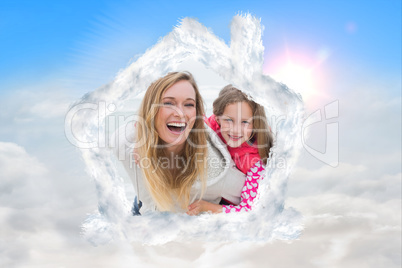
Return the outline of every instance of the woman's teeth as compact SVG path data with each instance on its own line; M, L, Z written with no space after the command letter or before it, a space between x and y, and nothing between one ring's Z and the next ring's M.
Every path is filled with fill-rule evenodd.
M185 123L168 123L167 125L169 126L178 127L185 127Z
M177 122L170 122L172 123L168 123L167 126L169 130L175 133L180 133L184 131L186 127L186 123L182 122L183 123Z

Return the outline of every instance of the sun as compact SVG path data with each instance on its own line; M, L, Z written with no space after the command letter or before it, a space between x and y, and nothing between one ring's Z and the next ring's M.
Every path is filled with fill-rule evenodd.
M301 95L306 105L311 105L317 101L324 95L323 88L325 79L322 70L322 65L330 55L329 49L325 48L314 52L298 51L291 50L287 45L285 50L277 54L276 58L270 59L266 58L267 65L265 67L263 71L277 81L282 83Z
M295 62L287 60L282 66L277 66L275 72L271 74L272 78L273 78L277 81L287 85L288 87L301 94L303 98L303 100L307 102L313 98L316 93L316 87L314 79L314 71L312 67L307 65L300 62Z

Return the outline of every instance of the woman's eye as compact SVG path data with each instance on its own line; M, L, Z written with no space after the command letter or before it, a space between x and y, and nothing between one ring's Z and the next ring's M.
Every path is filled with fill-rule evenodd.
M173 103L171 102L164 102L163 105L173 105Z
M246 121L242 121L243 124L250 124L250 122Z
M187 107L195 107L195 104L191 103L189 103L184 105Z

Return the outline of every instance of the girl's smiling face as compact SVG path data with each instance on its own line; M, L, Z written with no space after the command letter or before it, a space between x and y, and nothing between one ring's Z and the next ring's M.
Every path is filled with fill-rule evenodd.
M233 147L238 147L245 142L249 140L252 134L253 126L253 115L252 110L249 104L245 102L237 102L226 106L222 115L217 117L217 121L221 128L221 133L226 142L228 146Z
M162 104L155 118L155 127L160 137L168 146L166 147L168 151L178 152L183 148L187 138L194 124L196 117L196 96L195 91L191 83L185 80L183 80L176 83L165 91L162 97Z

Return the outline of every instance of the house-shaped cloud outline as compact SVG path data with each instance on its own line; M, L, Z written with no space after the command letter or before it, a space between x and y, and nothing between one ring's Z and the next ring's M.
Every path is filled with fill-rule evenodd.
M99 212L90 216L83 226L86 237L95 244L103 243L113 239L141 240L147 243L161 243L193 237L201 237L207 239L227 239L231 237L236 240L261 240L265 241L276 238L285 239L295 238L301 230L298 213L290 209L284 210L284 204L287 180L297 156L300 145L299 139L303 114L303 103L300 96L282 84L275 81L262 73L264 48L261 41L262 31L260 20L248 14L234 16L231 26L231 41L230 46L213 34L210 30L194 19L184 18L178 26L129 66L118 74L113 82L85 95L76 105L87 103L98 103L115 104L119 110L130 97L145 91L151 82L171 71L177 71L181 63L189 59L195 60L248 93L261 104L265 106L269 116L282 119L275 123L277 128L276 144L272 158L281 157L286 159L285 166L280 168L273 167L268 169L267 174L268 179L262 182L260 188L260 199L252 213L244 214L219 215L214 217L190 217L179 214L156 213L133 218L130 213L132 201L127 200L122 180L117 173L111 152L105 148L98 147L81 150L88 171L94 179L99 202L98 207ZM83 111L67 123L75 130L74 135L79 141L95 141L105 130L104 118L111 112L104 108L104 113L89 111ZM252 231L245 232L250 224L256 225ZM173 223L176 228L168 228L166 223ZM218 235L208 230L221 229ZM244 228L241 235L233 231ZM226 228L220 228L224 222Z

